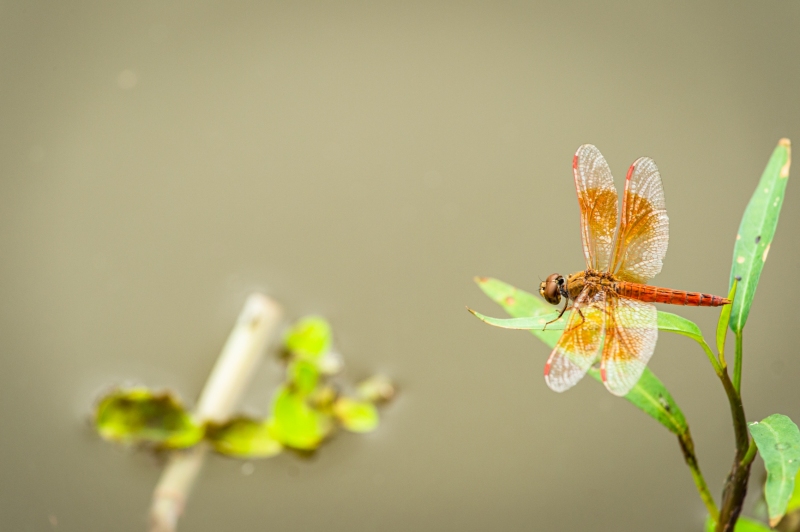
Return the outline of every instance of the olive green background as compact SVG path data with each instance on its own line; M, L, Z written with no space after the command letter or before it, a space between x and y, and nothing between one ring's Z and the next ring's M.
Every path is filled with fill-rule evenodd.
M782 136L800 143L800 5L797 1L624 3L620 2L93 2L64 1L0 2L0 530L145 531L147 506L160 470L154 459L101 442L86 425L91 403L105 386L126 381L172 387L193 403L248 292L262 290L281 301L289 318L320 312L331 320L352 380L380 371L395 378L403 390L373 435L340 435L308 462L289 454L254 463L252 475L237 461L214 457L208 462L181 523L184 531L426 530L663 531L700 530L705 513L673 435L589 378L563 395L548 390L541 375L548 349L527 333L494 329L469 316L464 306L503 316L472 282L473 275L493 276L533 291L549 273L583 269L571 159L580 143L599 146L621 185L628 165L638 156L651 155L661 168L671 225L670 249L657 285L725 294L738 221L774 146ZM790 182L780 223L745 332L744 400L749 420L780 412L800 421L798 340L800 185ZM662 334L650 366L670 389L693 427L700 463L717 497L735 449L725 396L702 351L687 338ZM251 412L264 412L281 367L271 357L256 377L246 403ZM712 337L716 310L669 308L697 322ZM760 489L753 483L748 508Z

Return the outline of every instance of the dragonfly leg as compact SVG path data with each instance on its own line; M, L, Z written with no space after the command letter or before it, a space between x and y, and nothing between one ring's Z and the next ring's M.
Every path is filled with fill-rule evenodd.
M564 308L560 311L559 315L553 320L550 321L546 323L545 324L542 330L546 330L547 325L548 325L557 321L561 318L566 311L572 308L573 307L568 308L569 300L567 299L566 298Z

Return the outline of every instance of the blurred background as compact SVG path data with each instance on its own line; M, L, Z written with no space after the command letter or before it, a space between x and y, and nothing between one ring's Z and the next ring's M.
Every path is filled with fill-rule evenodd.
M181 522L181 530L599 530L700 531L705 512L673 434L589 378L564 395L548 390L541 375L548 349L527 332L493 329L466 313L465 304L496 317L504 314L472 283L475 275L493 276L533 292L549 273L584 269L570 160L580 143L594 143L603 151L621 187L628 165L640 155L654 157L662 173L671 225L670 247L658 285L725 295L739 218L779 138L800 142L800 5L796 2L546 3L524 2L30 2L0 2L0 412L0 529L5 530L145 530L147 509L160 469L154 459L101 442L86 423L94 399L107 386L129 381L174 389L193 404L247 294L258 289L281 301L290 320L314 312L329 318L352 380L382 371L400 383L400 397L383 411L380 430L367 436L341 434L309 461L287 454L246 467L234 459L210 458ZM749 420L780 412L800 421L800 362L797 358L800 187L790 183L783 214L745 332L744 400ZM687 338L662 333L651 367L670 389L693 429L701 466L717 498L735 449L726 397L702 351ZM248 411L264 413L282 368L271 355L257 375L245 403ZM713 337L717 311L672 307ZM759 494L763 466L758 458L747 509Z

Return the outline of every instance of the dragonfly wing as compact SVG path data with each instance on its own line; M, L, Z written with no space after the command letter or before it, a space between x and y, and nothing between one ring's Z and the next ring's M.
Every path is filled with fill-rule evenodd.
M601 291L594 294L589 293L591 289L587 288L578 297L574 303L572 312L564 331L547 361L544 372L546 384L554 391L562 392L574 386L586 373L591 366L599 359L605 322L605 293Z
M627 175L622 207L620 227L617 237L613 265L609 271L614 272L620 280L644 283L660 272L668 243L668 221L662 184L658 168L653 160L645 157L637 159L630 168Z
M580 210L582 239L587 268L602 271L607 271L610 263L617 224L618 198L609 166L599 150L594 145L586 144L578 148L573 160L573 170Z
M621 297L609 292L606 296L606 326L601 365L601 377L607 389L612 393L619 396L625 396L637 383L654 351L658 335L657 320L657 310L653 304Z

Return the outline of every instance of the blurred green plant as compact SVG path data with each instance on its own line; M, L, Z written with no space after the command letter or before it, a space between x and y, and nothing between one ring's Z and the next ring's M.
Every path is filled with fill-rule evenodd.
M371 377L357 384L352 394L342 394L332 379L343 367L340 356L332 350L331 326L322 318L313 316L301 319L289 329L284 339L283 348L286 365L285 380L275 392L268 419L260 419L237 416L223 423L205 423L202 427L194 422L191 414L171 392L154 392L142 387L112 390L98 401L94 418L96 430L106 440L127 444L152 446L160 451L187 448L207 440L217 453L239 458L264 458L274 456L288 448L306 452L315 450L340 427L355 433L365 433L375 430L379 423L378 404L388 401L394 396L395 388L390 380L380 375Z
M755 532L769 530L767 526L755 520L739 517L747 488L752 462L757 454L762 456L768 474L764 494L770 524L788 532L800 532L800 489L795 481L800 463L800 431L788 417L776 413L759 422L747 424L741 396L742 342L743 331L757 286L776 228L788 179L791 157L789 139L782 139L774 151L744 214L735 243L728 298L732 303L722 307L715 335L717 354L709 346L698 326L685 318L666 312L658 312L658 330L684 335L698 343L706 355L722 385L729 402L734 429L736 452L731 470L724 484L721 507L717 506L699 467L690 430L682 412L662 382L647 367L638 382L624 398L677 435L680 447L709 515L706 527L707 532ZM558 315L549 304L531 294L496 279L482 277L475 280L483 292L502 307L512 318L508 319L491 318L468 308L473 315L488 324L503 328L528 330L553 349L569 319L569 313L553 322ZM732 381L725 357L725 341L729 327L737 339ZM593 367L587 372L597 381L601 381L599 369ZM791 517L794 528L783 527Z

